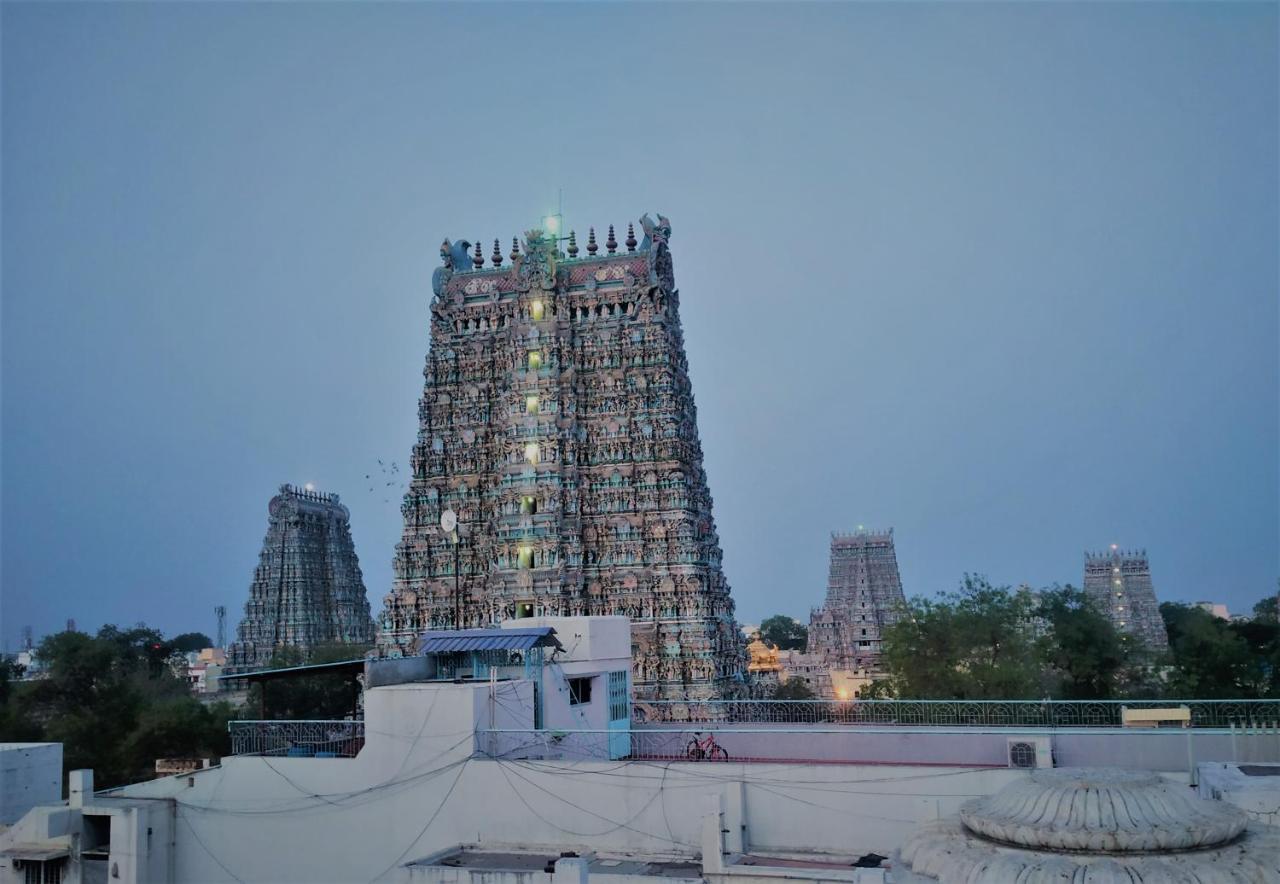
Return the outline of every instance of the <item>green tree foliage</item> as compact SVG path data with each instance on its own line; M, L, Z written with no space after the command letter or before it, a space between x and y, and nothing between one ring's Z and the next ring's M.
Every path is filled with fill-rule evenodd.
M255 683L250 690L248 708L271 719L342 719L352 716L357 696L352 685L353 675L342 673L319 673ZM274 653L269 668L275 669L362 659L370 647L335 643L314 647L308 655L296 647L281 647Z
M1252 610L1252 614L1254 622L1263 622L1274 623L1278 622L1277 610L1278 600L1276 596L1272 595L1265 598L1256 603Z
M1169 633L1172 662L1167 689L1175 696L1210 699L1264 696L1268 689L1267 662L1260 648L1250 646L1248 639L1229 623L1195 606L1166 602L1159 607Z
M761 625L760 630L761 639L766 643L776 648L786 650L802 650L806 647L808 628L793 618L783 615L775 615L764 620Z
M167 642L173 652L185 654L191 652L196 652L213 646L213 642L207 635L197 632L178 634Z
M1069 586L1043 591L1035 604L1034 617L1041 634L1037 640L1036 657L1041 665L1041 685L1044 696L1066 699L1110 699L1120 694L1133 679L1127 676L1141 665L1142 652L1121 635L1108 618L1094 607L1084 592Z
M1040 674L1034 659L1036 644L1032 622L1034 603L1031 593L993 587L983 578L966 576L959 592L945 593L936 600L913 597L900 613L898 621L883 631L883 662L889 673L886 685L878 686L875 692L920 699L991 699L1035 696Z
M1189 698L1219 699L1280 697L1280 623L1276 623L1273 597L1258 603L1253 620L1227 622L1196 606L1165 602L1160 609L1170 639L1169 653L1157 655L1122 633L1077 589L1056 587L1036 594L992 586L982 579L966 577L960 590L934 599L913 598L902 610L898 621L883 630L883 664L888 674L863 690L863 696L932 699L1054 699Z
M62 742L67 769L94 768L97 782L105 787L151 777L156 757L220 757L227 749L226 719L233 713L227 703L211 708L198 702L167 664L172 649L160 633L141 625L128 629L105 625L95 637L81 632L64 632L46 637L36 651L45 675L34 681L9 682L0 711L0 740Z
M815 694L805 682L797 678L793 678L776 686L773 690L770 698L777 700L807 700L815 698Z

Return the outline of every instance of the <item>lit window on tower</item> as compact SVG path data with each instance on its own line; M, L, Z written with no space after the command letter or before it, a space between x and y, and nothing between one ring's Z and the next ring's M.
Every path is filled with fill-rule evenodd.
M531 318L535 321L541 321L544 317L544 306L542 300L533 300L530 305L530 312Z
M535 514L537 511L537 502L535 497L529 496L525 496L521 498L521 514Z
M526 396L525 404L527 413L532 415L538 413L539 409L539 397L535 395Z
M532 351L528 353L528 369L531 371L536 371L540 369L542 365L542 356L540 351Z
M539 446L535 443L529 443L524 450L525 461L530 464L535 464L539 463Z
M518 564L521 569L530 569L533 565L533 552L531 547L524 546L519 548L518 553Z

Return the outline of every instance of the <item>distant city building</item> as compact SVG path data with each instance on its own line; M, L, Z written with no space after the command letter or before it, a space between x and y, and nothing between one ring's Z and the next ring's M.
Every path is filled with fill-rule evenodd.
M1195 606L1219 619L1230 621L1233 619L1228 610L1227 605L1208 601L1199 601Z
M1084 591L1099 609L1108 616L1118 630L1137 639L1154 651L1162 651L1168 649L1168 638L1151 578L1149 561L1145 550L1135 551L1119 550L1114 544L1109 551L1085 554Z
M185 655L183 671L179 674L188 684L194 694L214 693L224 688L219 680L226 666L226 653L220 648L207 648L197 652L190 652Z
M284 485L269 504L269 525L235 642L227 650L227 674L255 670L268 664L277 648L292 646L306 652L320 645L333 643L372 644L374 634L369 605L349 527L349 512L337 496Z
M825 604L811 612L806 655L823 664L830 674L831 688L823 690L824 694L832 693L838 698L850 698L881 673L880 660L883 629L896 621L899 606L905 602L895 551L893 530L880 532L861 530L851 533L834 533L831 540L829 577ZM806 661L799 669L813 670L815 663Z
M625 615L632 623L635 688L639 697L700 699L734 694L744 688L745 641L734 622L734 606L723 571L686 361L666 218L642 218L643 242L638 242L630 224L622 250L611 227L602 250L591 230L582 255L572 230L563 252L559 238L534 230L512 248L509 267L496 240L488 268L485 248L446 241L433 282L431 334L410 487L403 500L404 532L396 551L394 585L382 613L380 646L387 656L409 654L425 630L486 627L508 619L547 616Z

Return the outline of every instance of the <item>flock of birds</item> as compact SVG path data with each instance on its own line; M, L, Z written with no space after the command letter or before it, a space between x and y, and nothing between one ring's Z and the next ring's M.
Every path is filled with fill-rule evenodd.
M385 496L393 493L387 489L395 488L397 494L402 495L406 489L404 479L396 462L392 461L388 464L377 458L378 468L365 475L365 479L369 482L368 493L382 492ZM388 495L384 499L384 503L389 503L392 499Z

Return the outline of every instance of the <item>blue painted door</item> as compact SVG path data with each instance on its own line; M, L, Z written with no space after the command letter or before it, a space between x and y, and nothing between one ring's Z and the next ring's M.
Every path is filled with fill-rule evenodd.
M609 712L608 731L608 754L610 759L620 759L631 755L629 671L608 672L608 708Z

